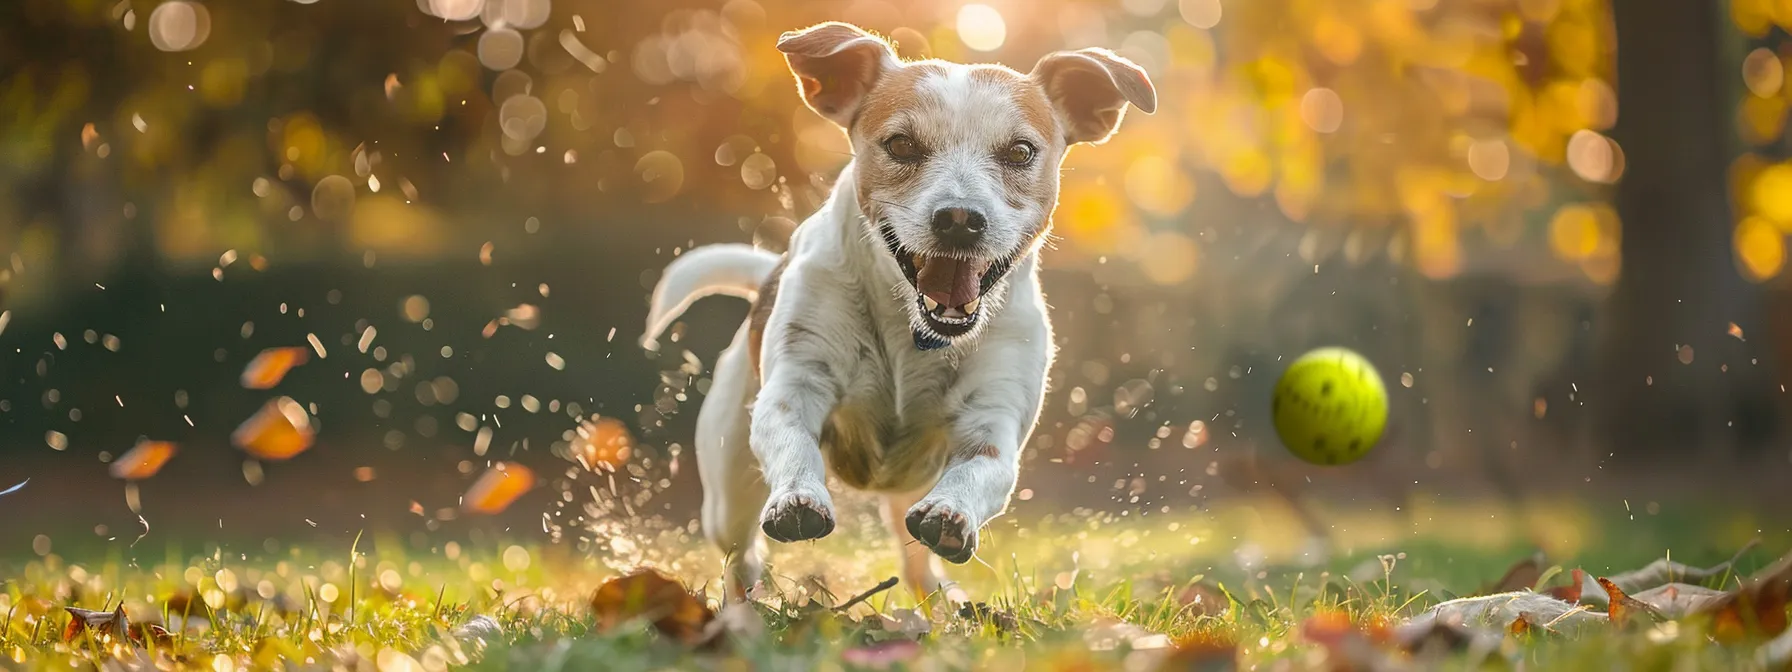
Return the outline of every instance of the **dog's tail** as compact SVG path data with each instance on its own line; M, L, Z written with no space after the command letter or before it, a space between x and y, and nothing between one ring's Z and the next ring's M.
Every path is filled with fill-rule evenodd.
M658 336L699 298L718 294L755 300L759 289L781 260L779 255L744 244L715 244L696 248L678 257L667 266L653 292L646 330L641 339L641 347L651 351L658 351Z

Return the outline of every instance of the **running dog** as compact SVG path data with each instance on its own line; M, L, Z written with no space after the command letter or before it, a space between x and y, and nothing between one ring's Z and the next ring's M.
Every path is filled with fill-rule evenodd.
M699 247L671 262L654 291L643 346L653 350L659 335L697 298L719 293L753 301L749 318L717 361L714 380L698 416L695 445L704 492L702 522L706 536L726 554L726 596L744 600L762 573L760 533L782 543L818 539L834 531L836 516L826 481L829 473L848 486L885 494L887 516L901 543L904 580L922 597L948 586L937 558L965 564L977 549L979 529L1005 509L1016 486L1019 456L1037 421L1055 346L1036 267L1058 198L1060 162L1071 144L1103 142L1117 130L1128 105L1154 113L1157 93L1141 67L1103 48L1052 53L1026 74L998 65L900 60L889 42L851 25L832 22L781 35L779 43L807 107L846 130L855 154L823 207L796 229L783 256L736 243Z

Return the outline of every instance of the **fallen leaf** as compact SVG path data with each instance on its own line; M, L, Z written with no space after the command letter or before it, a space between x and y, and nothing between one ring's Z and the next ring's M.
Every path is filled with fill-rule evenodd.
M913 640L895 639L847 649L842 652L842 661L854 666L880 670L889 669L901 663L906 663L917 659L921 652L921 645Z
M918 609L895 608L886 613L876 613L865 621L869 633L887 633L890 637L873 634L873 639L882 639L896 637L916 639L931 632L932 626L931 620Z
M1696 585L1679 583L1670 583L1630 596L1635 600L1651 606L1668 618L1680 618L1708 607L1726 596L1727 592Z
M277 461L289 459L312 447L315 435L310 418L302 406L288 397L281 397L267 403L253 416L240 425L231 435L232 444L259 459Z
M1465 669L1474 669L1500 646L1505 638L1504 630L1485 627L1474 627L1461 622L1432 620L1427 622L1410 623L1395 630L1393 641L1400 649L1412 654L1427 657L1440 657L1465 652L1463 659L1470 662Z
M1729 642L1736 641L1755 633L1772 636L1788 631L1787 603L1792 596L1792 553L1788 553L1775 562L1742 582L1740 587L1706 603L1697 613L1711 617L1713 634L1720 641Z
M1534 589L1547 566L1543 554L1539 551L1514 563L1501 578L1479 592L1481 594L1492 594Z
M1583 569L1576 568L1570 571L1571 581L1567 586L1554 587L1544 591L1547 595L1572 604L1578 604L1582 599L1586 573Z
M96 637L124 635L128 636L130 629L130 623L121 603L113 612L93 611L71 607L63 607L70 614L71 619L64 632L64 641L73 641L86 632L90 632Z
M1621 627L1626 625L1640 614L1652 621L1660 621L1661 614L1652 607L1630 597L1612 581L1601 576L1597 581L1607 594L1609 604L1608 613L1609 620L1613 625Z
M309 356L309 348L293 346L265 349L246 365L241 375L240 381L243 388L259 390L271 389L280 383L290 370L305 363Z
M535 477L531 469L515 462L500 462L487 469L468 490L463 498L463 509L472 513L490 515L500 513L535 485Z
M1515 638L1524 639L1529 637L1532 633L1533 627L1529 619L1526 615L1521 613L1518 617L1514 619L1507 629L1507 634Z
M1160 669L1169 670L1181 670L1189 672L1231 672L1238 669L1238 647L1235 641L1209 634L1186 636L1176 641L1174 648Z
M1347 612L1336 609L1324 609L1316 612L1302 622L1300 632L1303 639L1335 650L1343 647L1349 639L1360 638L1374 644L1381 644L1390 640L1391 632L1387 624L1379 619L1365 621L1354 618Z
M172 458L176 451L176 446L173 442L144 440L139 442L132 448L109 465L110 474L115 478L129 480L142 480L152 477Z
M161 625L152 623L130 623L128 631L131 639L147 644L152 642L159 646L165 647L173 644L173 634Z
M1548 595L1526 591L1516 591L1486 596L1462 598L1441 603L1409 620L1402 630L1435 622L1459 624L1502 632L1515 618L1528 613L1537 624L1553 629L1608 622L1608 616Z
M1732 571L1735 562L1759 543L1759 538L1750 541L1728 560L1709 567L1695 567L1664 558L1658 559L1640 569L1619 573L1605 578L1629 595L1671 583L1701 583L1727 574ZM1604 598L1603 592L1589 589L1588 592L1597 594L1597 598ZM1583 592L1583 602L1587 595Z
M628 575L608 580L595 591L590 604L602 631L608 631L638 619L650 621L659 632L688 645L694 645L705 641L707 626L716 616L703 600L692 594L681 584L652 569L643 569Z

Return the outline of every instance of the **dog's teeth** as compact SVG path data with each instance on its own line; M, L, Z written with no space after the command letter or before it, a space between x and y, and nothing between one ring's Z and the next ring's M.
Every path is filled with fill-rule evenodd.
M939 302L923 295L923 300L926 310L930 312L937 311L940 306Z
M963 305L962 311L968 314L973 314L977 312L980 306L980 297Z

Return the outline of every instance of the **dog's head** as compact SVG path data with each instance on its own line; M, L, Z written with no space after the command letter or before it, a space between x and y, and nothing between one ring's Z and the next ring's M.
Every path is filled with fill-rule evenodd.
M909 285L898 290L918 328L947 341L974 336L984 315L999 309L1007 293L1006 271L1038 247L1048 232L1058 195L1060 162L1070 144L1104 142L1118 128L1128 103L1148 113L1156 111L1156 93L1142 68L1104 49L1050 53L1026 75L999 65L967 65L934 60L903 63L886 41L845 23L826 23L801 31L785 33L779 41L808 107L848 130L855 156L857 194L872 236L884 242Z

